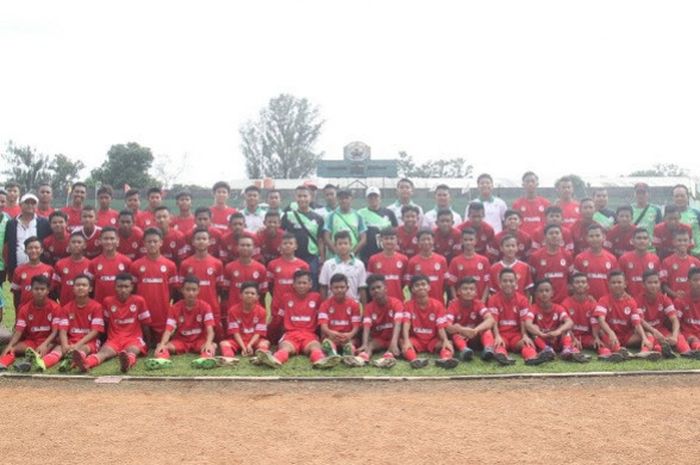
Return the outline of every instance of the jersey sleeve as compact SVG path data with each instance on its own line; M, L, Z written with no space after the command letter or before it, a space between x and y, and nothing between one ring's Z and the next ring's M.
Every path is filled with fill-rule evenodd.
M167 331L174 332L177 327L177 309L178 305L174 305L170 307L166 320L166 325L165 327Z
M14 270L13 276L10 287L12 291L20 291L21 289L21 273L19 268Z
M60 331L68 331L70 328L69 316L69 312L67 306L65 306L60 308L54 313L52 321L52 327Z
M26 305L21 307L17 315L15 322L15 331L23 332L27 325L27 309Z
M103 306L99 303L95 302L94 310L91 321L91 330L96 331L99 333L104 333L105 329L104 310Z
M330 278L330 264L331 266L330 260L334 259L330 259L325 262L324 262L319 275L319 284L326 286L330 285L329 284Z
M205 327L215 327L215 320L213 312L211 306L207 303L202 301L202 309L203 323Z
M150 311L147 307L145 300L142 297L139 301L139 308L138 319L141 324L150 324L152 323Z
M437 301L436 316L436 327L439 329L448 327L447 315L446 314L447 312L445 306L441 302Z
M329 322L328 309L330 305L330 300L332 297L327 300L321 303L318 311L317 318L318 324L319 326L323 325L327 325Z
M262 337L267 337L267 325L266 318L267 318L265 310L263 307L258 307L258 321L255 325L255 333Z
M352 311L351 318L351 323L354 329L361 325L362 321L361 311L359 303L357 301L353 301Z

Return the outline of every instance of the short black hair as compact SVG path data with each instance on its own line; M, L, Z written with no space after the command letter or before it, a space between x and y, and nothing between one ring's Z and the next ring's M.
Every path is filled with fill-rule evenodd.
M346 275L342 273L334 273L330 279L330 285L331 285L338 282L344 282L347 286L348 282L348 279Z
M230 193L231 189L230 185L227 182L223 181L219 181L214 184L212 188L212 192L215 193L217 189L224 188Z

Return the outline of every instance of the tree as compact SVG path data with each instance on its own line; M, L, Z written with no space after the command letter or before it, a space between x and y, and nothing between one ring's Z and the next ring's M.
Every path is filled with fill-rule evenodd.
M155 180L165 189L170 189L175 181L179 179L182 174L186 171L189 166L189 157L186 153L178 162L173 161L172 157L168 155L159 155L155 157L155 161L152 168Z
M68 187L79 178L79 174L85 167L84 163L80 160L74 161L62 154L57 154L52 159L49 166L51 173L50 183L54 192L63 192L67 191Z
M631 177L685 177L689 175L688 170L682 168L675 164L658 163L653 165L651 169L639 170L633 172L628 175Z
M11 141L10 141L5 152L1 155L6 167L2 171L7 177L19 183L23 192L33 189L41 182L49 182L51 175L49 164L49 158L47 155L38 153L35 149L29 146L17 146Z
M98 168L94 169L91 173L92 181L99 182L103 184L109 184L117 188L127 184L133 187L144 187L156 185L156 182L148 173L154 161L154 157L150 148L142 146L135 142L130 142L126 144L112 145L107 154L107 160Z
M315 152L314 147L325 121L321 120L319 109L304 98L298 98L288 94L282 94L270 100L267 106L261 110L257 120L244 123L239 129L241 140L241 147L246 163L246 170L249 178L257 179L267 177L288 179L305 177L314 172L318 161L322 159L324 152Z
M447 159L432 160L417 166L412 157L404 151L399 152L398 169L399 175L405 177L444 178L465 178L470 176L473 170L473 166L467 163L466 159L462 157Z

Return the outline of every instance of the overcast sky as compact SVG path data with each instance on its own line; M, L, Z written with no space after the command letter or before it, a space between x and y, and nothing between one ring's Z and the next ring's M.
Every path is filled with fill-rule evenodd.
M591 1L439 2L377 1L260 1L251 2L182 2L166 1L74 2L4 2L0 8L0 145L10 140L50 153L60 152L84 161L90 168L100 165L110 144L135 141L176 159L188 153L191 163L182 181L209 184L220 178L242 179L238 126L255 115L270 98L282 92L310 98L327 121L318 146L330 158L340 158L345 143L359 139L371 145L374 159L392 157L404 149L418 160L440 157L466 156L477 170L514 178L531 168L548 178L573 171L585 176L618 175L662 161L676 163L700 173L700 2Z

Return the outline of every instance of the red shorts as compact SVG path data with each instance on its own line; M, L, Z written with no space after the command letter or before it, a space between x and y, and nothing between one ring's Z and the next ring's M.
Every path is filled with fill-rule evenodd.
M378 349L384 349L384 350L388 349L391 343L391 336L387 337L389 338L375 337L371 337L370 341L375 348Z
M293 346L295 353L300 354L311 342L319 342L317 335L315 333L303 331L293 331L284 334L280 340L280 343L285 342Z
M142 355L146 355L147 351L147 347L142 337L136 337L134 338L123 338L109 339L105 341L104 346L109 348L118 353L125 350L130 347L137 347Z
M507 333L500 333L501 337L504 342L506 350L510 351L514 351L516 345L520 342L522 338L522 334L518 332L511 332Z
M102 344L98 337L82 345L84 352L89 355L89 354L93 354L98 352ZM76 340L75 342L71 341L70 344L74 344L78 342L80 342Z
M581 342L581 345L583 349L593 349L593 342L594 340L592 334L588 333L579 333L572 335Z
M284 331L283 325L284 323L283 319L276 319L272 318L274 319L268 324L267 331L267 338L271 343L276 344L280 341Z
M202 347L206 341L206 338L202 338L192 341L187 341L180 339L173 339L169 342L174 346L176 354L195 353L200 353Z
M23 344L28 348L30 348L35 349L42 344L45 340L25 339L18 342ZM49 348L50 348L54 345L50 345Z
M414 350L419 353L425 352L432 353L436 352L437 346L440 342L440 339L436 337L429 340L418 339L414 337L410 337L410 341L413 346Z
M253 349L256 350L262 347L268 349L269 349L270 343L267 339L263 338L259 338L253 346ZM242 348L238 344L234 339L227 339L221 342L227 342L230 346L234 353L240 352ZM244 344L250 342L244 339Z

